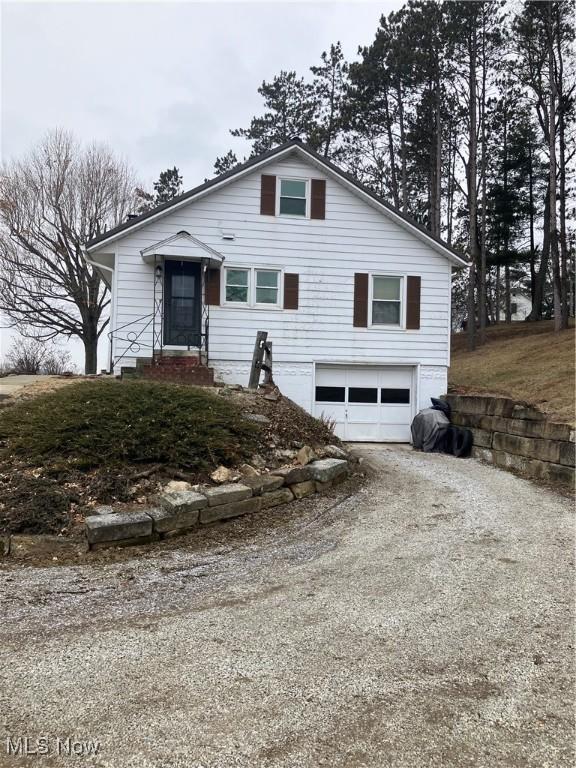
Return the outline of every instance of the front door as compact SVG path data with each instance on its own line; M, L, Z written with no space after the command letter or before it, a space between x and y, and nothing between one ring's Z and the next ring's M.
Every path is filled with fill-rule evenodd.
M197 262L173 260L165 260L164 303L164 345L195 347L201 347L201 279L200 264Z

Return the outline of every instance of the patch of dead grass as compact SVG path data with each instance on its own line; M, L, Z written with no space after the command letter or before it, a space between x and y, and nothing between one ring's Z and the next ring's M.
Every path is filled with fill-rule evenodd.
M456 392L503 395L535 405L553 420L574 424L575 420L575 344L574 327L555 334L550 321L538 323L517 323L488 329L486 344L473 352L465 351L465 334L457 334L454 338L452 361L449 377L450 390Z

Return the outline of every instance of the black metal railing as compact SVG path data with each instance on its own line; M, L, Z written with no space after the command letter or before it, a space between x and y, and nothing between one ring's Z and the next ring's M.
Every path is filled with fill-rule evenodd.
M192 330L188 331L184 330L171 333L169 340L165 341L152 332L152 343L145 340L145 335L149 328L153 327L155 320L155 313L150 313L114 329L107 334L109 341L119 341L124 342L126 346L122 353L114 358L114 366L118 365L123 358L129 355L137 355L143 349L150 350L152 360L162 355L163 349L166 345L186 347L189 351L193 347L199 350L201 360L206 366L208 362L209 338L209 323L208 316L203 314L202 319L204 331ZM127 330L132 327L141 324L139 330Z

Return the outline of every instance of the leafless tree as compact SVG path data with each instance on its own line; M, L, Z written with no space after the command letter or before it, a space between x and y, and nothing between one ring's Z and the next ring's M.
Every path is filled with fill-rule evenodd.
M98 339L107 325L108 291L99 274L83 258L83 246L87 241L120 222L134 209L135 180L132 171L105 146L94 144L84 148L67 132L59 129L49 133L27 157L7 163L0 172L0 309L22 335L33 335L44 342L60 336L81 338L85 351L85 372L96 372Z
M45 342L35 337L27 337L14 342L8 351L3 365L3 369L5 373L35 375L39 374L56 375L74 371L70 353L66 350L60 349L50 342Z

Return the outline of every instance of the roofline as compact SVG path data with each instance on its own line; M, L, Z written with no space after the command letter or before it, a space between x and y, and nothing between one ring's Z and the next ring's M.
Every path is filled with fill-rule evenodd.
M296 149L309 156L311 160L327 169L389 214L401 225L413 229L420 238L425 237L444 255L460 266L468 266L469 262L465 257L421 225L392 206L356 180L353 176L340 168L297 139L293 139L237 166L229 171L206 182L137 217L127 221L89 241L85 247L87 252L99 249L105 243L114 241L128 232L139 228L150 221L161 217L166 213L185 205L193 199L226 184L232 179L252 171L276 157L280 157Z

